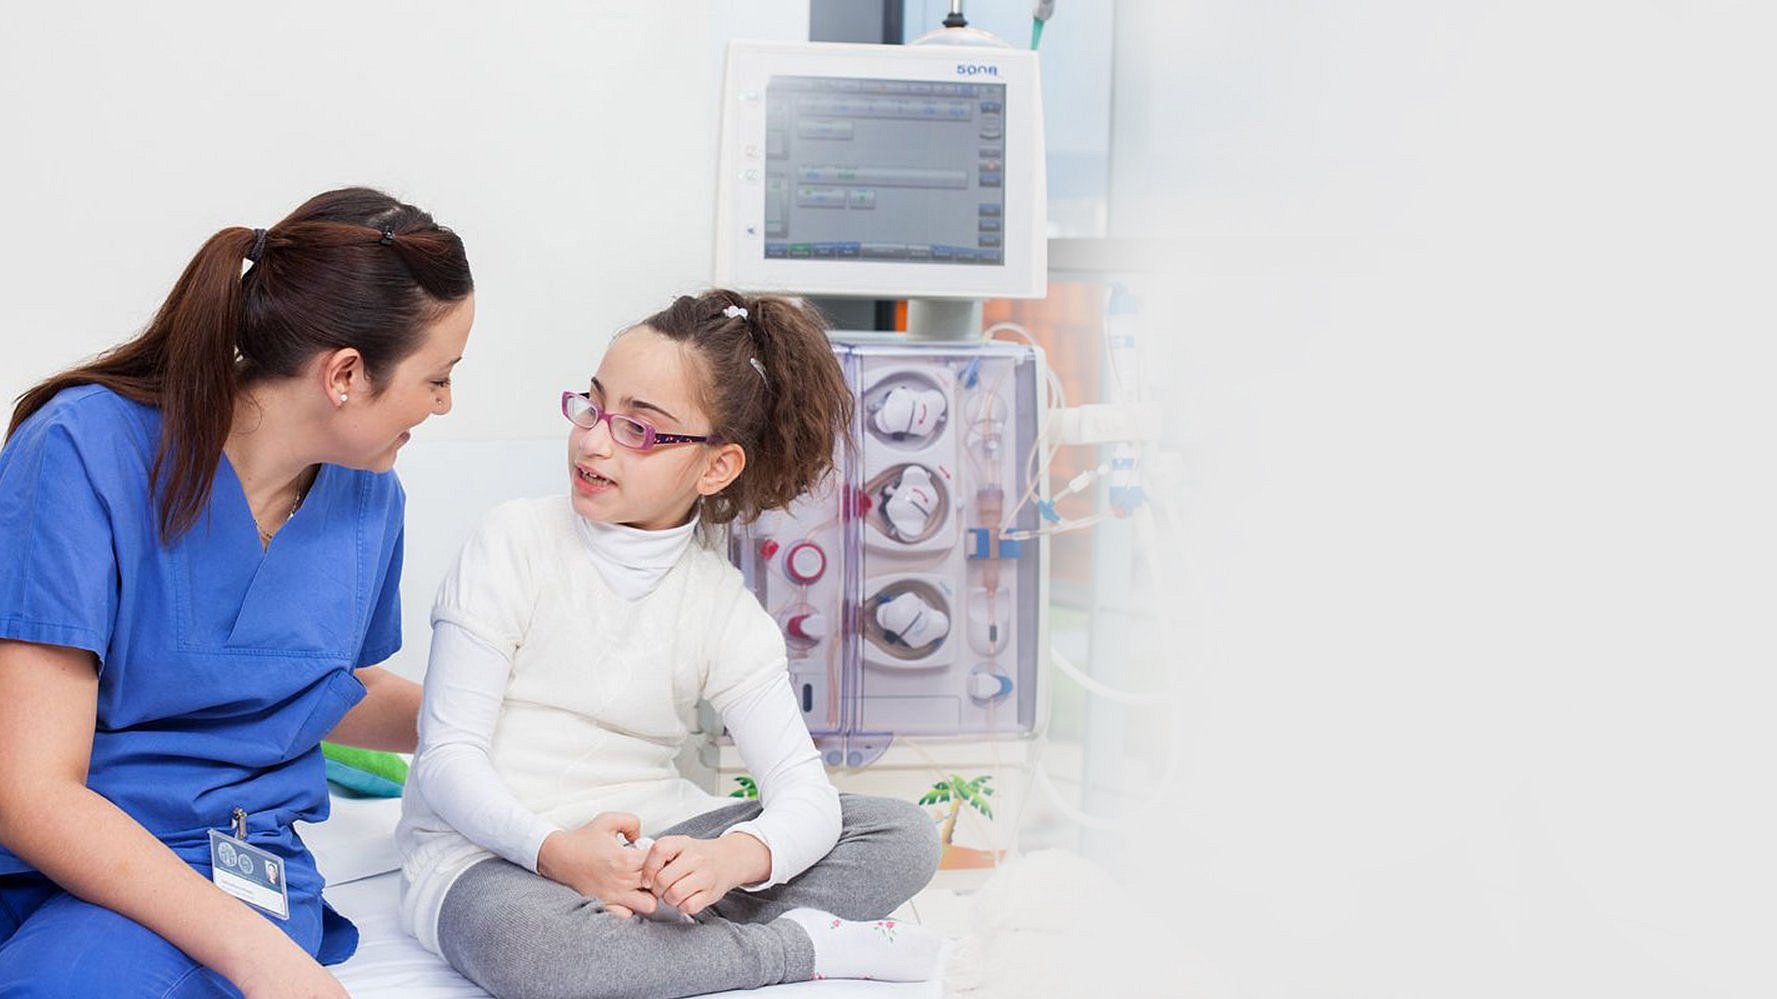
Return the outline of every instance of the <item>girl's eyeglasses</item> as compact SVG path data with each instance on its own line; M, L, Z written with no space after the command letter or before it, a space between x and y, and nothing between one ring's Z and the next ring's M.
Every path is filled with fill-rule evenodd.
M659 432L649 423L633 417L604 411L592 401L588 393L563 391L561 401L563 415L575 425L587 429L593 429L602 421L607 423L613 440L626 448L646 452L657 446L688 443L719 442L718 435L701 435L673 434Z

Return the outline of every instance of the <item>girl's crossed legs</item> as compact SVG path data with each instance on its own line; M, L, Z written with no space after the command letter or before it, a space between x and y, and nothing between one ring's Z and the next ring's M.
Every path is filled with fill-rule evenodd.
M682 996L810 979L816 972L816 950L806 929L781 915L793 909L817 909L847 920L881 920L925 886L937 868L939 845L932 819L912 804L892 799L842 794L842 830L837 844L823 859L791 881L757 892L733 890L686 925L614 917L597 901L500 859L483 860L459 877L447 894L439 916L438 940L445 957L458 970L501 999L523 997ZM758 817L763 806L748 800L698 815L659 834L712 838L736 824Z

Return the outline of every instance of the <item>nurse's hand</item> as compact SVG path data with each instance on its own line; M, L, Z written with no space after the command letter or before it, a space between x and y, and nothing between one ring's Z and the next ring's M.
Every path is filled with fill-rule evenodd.
M656 906L655 897L642 887L642 869L647 853L624 845L640 836L640 819L634 815L623 813L601 813L575 830L555 832L546 837L538 854L537 869L539 874L573 889L582 895L598 899L608 911L622 919L637 913L652 913Z
M736 887L766 881L771 874L771 853L762 841L743 831L711 839L701 839L684 836L665 836L653 844L643 868L643 882L654 895L687 915L695 915Z

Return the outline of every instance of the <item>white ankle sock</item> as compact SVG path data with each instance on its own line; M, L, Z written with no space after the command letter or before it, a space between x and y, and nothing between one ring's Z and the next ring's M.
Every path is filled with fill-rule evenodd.
M887 981L924 981L936 975L942 938L936 933L919 926L890 919L871 921L847 921L823 911L810 908L797 908L784 913L781 918L791 920L804 929L814 945L814 978L873 979Z

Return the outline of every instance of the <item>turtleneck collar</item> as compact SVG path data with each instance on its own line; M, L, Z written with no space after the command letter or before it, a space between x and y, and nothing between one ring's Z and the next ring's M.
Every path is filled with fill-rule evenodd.
M577 531L584 542L602 578L614 591L627 600L636 600L650 593L678 560L691 540L699 518L693 516L684 526L652 531L622 525L593 522L577 515L574 519Z

